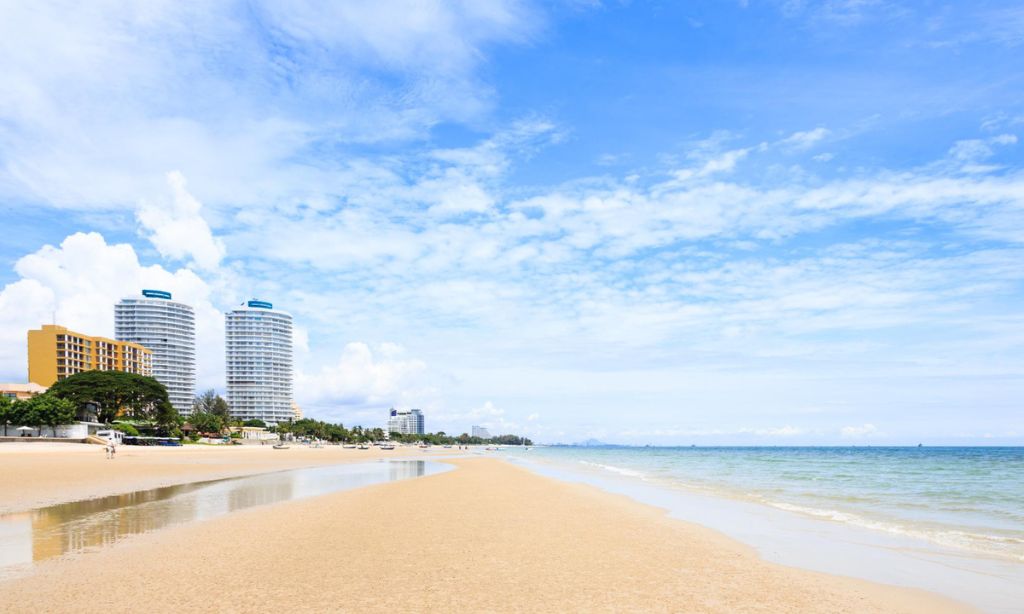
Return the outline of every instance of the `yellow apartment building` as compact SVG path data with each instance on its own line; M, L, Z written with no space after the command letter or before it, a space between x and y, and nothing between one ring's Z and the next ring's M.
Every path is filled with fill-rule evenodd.
M117 370L147 376L152 376L152 351L136 343L117 341L108 338L87 335L71 331L60 325L43 325L41 329L28 331L28 378L30 382L46 387L73 374L91 370Z

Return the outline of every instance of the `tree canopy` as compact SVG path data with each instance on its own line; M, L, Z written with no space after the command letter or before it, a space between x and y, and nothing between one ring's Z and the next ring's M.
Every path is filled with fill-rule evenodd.
M335 424L307 418L296 421L277 424L277 433L291 433L300 438L312 438L335 442L350 442L357 443L386 440L383 428L365 428L357 425L347 429L342 423ZM457 437L451 436L443 432L405 435L394 432L389 434L391 440L404 443L417 443L421 442L437 445L474 444L533 445L529 439L513 435L501 435L486 440L464 434Z
M53 434L56 435L56 427L67 424L75 423L77 415L75 404L67 399L60 398L50 394L43 394L22 402L31 405L40 423L50 427Z
M235 424L231 418L228 403L211 388L201 394L194 397L192 411L187 420L197 433L220 433L226 428Z
M392 441L404 443L417 443L421 442L436 445L478 445L489 444L512 445L534 445L530 439L515 435L503 435L495 436L485 439L464 433L458 436L452 436L443 432L419 434L401 434L393 431L389 436Z
M199 411L215 415L220 417L224 426L228 425L231 419L229 406L226 400L216 393L214 389L210 389L195 397L193 403L193 412Z
M199 411L193 410L188 419L189 424L199 433L220 433L225 426L223 419L219 415L206 411Z
M93 370L72 375L53 384L47 394L70 401L82 412L90 403L97 406L97 421L109 424L120 416L154 421L161 426L171 427L179 420L177 413L169 403L166 388L154 378L120 371L101 371Z
M13 400L6 398L0 398L0 421L3 425L5 436L9 426L23 426L36 427L49 426L55 435L55 427L76 422L76 408L73 402L46 393L32 398L21 400Z

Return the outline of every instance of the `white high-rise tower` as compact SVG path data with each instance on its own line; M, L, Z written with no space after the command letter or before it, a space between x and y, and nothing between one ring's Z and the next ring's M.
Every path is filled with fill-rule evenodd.
M195 388L196 367L195 360L195 319L193 307L173 300L171 293L159 290L143 290L141 297L125 298L115 305L115 336L117 340L137 343L152 351L152 376L167 388L169 400L179 413L186 415L191 412Z
M273 309L272 303L256 300L252 300L226 313L226 367L228 404L233 417L241 420L258 419L270 424L287 421L294 417L292 406L292 318L289 313Z

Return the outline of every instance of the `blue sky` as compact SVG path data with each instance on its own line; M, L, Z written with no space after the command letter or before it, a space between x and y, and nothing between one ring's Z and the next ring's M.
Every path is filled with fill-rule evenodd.
M1024 181L1021 136L1024 131L1024 10L1012 2L778 1L780 2L502 2L298 2L285 9L268 2L37 3L0 8L0 200L5 236L0 252L0 380L24 380L24 330L52 319L99 335L112 332L112 302L143 287L164 287L198 308L200 387L223 388L223 311L251 296L270 300L297 318L296 398L313 417L376 425L391 405L425 408L430 430L465 431L474 423L551 442L591 438L630 443L765 444L1024 443Z

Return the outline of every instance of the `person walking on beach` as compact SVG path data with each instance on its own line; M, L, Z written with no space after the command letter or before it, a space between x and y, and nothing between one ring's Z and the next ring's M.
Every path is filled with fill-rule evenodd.
M109 441L104 447L105 455L108 460L112 458L112 445Z

